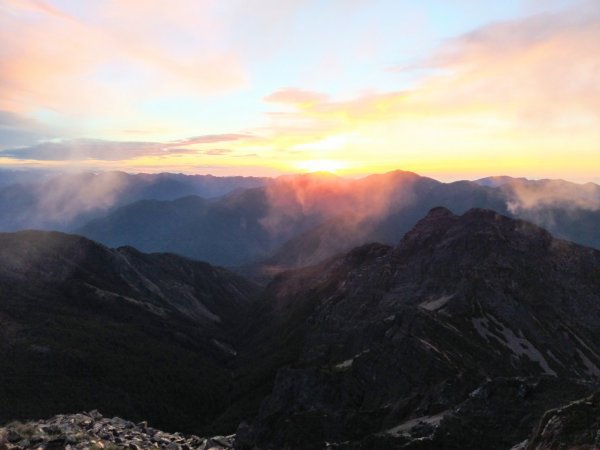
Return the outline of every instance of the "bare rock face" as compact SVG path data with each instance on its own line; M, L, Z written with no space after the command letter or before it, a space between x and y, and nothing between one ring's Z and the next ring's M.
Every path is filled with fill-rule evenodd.
M548 411L543 417L535 433L528 444L526 450L558 449L581 450L595 450L600 449L600 391L583 399L575 401L563 407Z
M261 405L257 418L238 440L239 448L322 448L327 444L345 448L509 448L527 439L543 412L592 392L600 373L600 252L553 238L547 231L529 223L512 219L491 211L474 209L458 217L445 208L435 208L394 248L378 244L367 245L315 267L280 274L263 293L262 322L272 329L257 340L269 348L254 363L267 367L274 356L285 352L287 364L276 372L273 389Z

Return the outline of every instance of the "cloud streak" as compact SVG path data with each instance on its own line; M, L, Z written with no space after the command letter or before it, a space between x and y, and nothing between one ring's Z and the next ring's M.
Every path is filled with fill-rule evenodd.
M47 139L53 137L54 132L33 120L17 114L7 111L0 110L0 149L8 147L25 145L31 142L43 139Z
M227 155L233 150L215 149L204 150L184 147L196 145L235 141L243 139L251 139L252 135L232 134L199 136L165 143L153 142L127 142L86 139L81 139L53 142L45 142L31 146L0 151L0 157L25 160L52 161L83 161L88 160L111 161L125 161L136 158L147 157L161 157L177 155Z
M557 121L574 113L579 113L594 121L600 120L600 55L596 50L600 37L600 6L585 12L578 11L567 14L545 14L521 20L496 23L476 30L449 41L432 57L414 66L415 69L427 69L434 72L414 88L395 92L367 93L351 100L339 101L330 100L325 94L294 89L284 89L267 96L264 100L295 105L303 117L308 116L339 121L350 120L381 120L414 117L477 115L487 112L495 116L507 116L517 119L554 116Z
M328 101L328 96L322 93L310 91L295 88L287 88L281 89L263 98L267 102L274 103L289 104L297 106L308 106Z

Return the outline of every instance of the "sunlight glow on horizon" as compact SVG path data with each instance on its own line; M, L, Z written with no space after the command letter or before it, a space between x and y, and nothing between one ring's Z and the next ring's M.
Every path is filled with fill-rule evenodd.
M176 0L167 6L158 0L107 1L84 3L68 0L7 0L0 5L0 168L39 167L74 169L261 175L324 171L352 177L401 169L444 180L504 175L600 182L600 52L600 3L596 0L513 0L491 6L487 2L424 0L420 5L405 0L276 2L267 0L250 3L239 0L223 3Z
M314 172L326 172L334 174L338 173L342 169L347 168L348 164L342 161L326 160L309 160L298 163L297 166L302 171L311 173Z

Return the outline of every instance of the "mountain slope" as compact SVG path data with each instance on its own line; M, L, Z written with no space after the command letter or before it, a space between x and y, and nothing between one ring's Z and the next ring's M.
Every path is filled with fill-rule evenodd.
M151 174L131 174L120 172L47 174L25 171L16 173L0 171L0 231L13 231L32 228L71 231L91 220L105 215L118 207L140 200L174 200L185 196L196 195L206 198L220 197L239 189L253 188L266 184L270 179L250 177L216 177L209 175L188 175L167 173Z
M600 187L592 184L579 185L558 180L542 180L536 181L503 177L494 177L489 180L479 180L475 182L464 181L431 184L425 189L417 191L411 201L387 209L381 214L371 216L351 215L335 217L309 230L285 243L252 271L258 273L315 264L336 254L348 251L356 246L375 241L392 245L397 242L433 207L444 206L459 215L472 208L490 209L505 215L529 221L546 228L556 236L584 245L600 248Z
M263 266L283 269L316 264L334 255L345 252L369 242L381 242L391 245L399 241L431 208L442 205L459 214L473 207L483 207L506 213L505 201L497 190L480 186L472 182L464 181L445 184L426 179L414 182L410 189L411 200L394 205L379 214L373 216L369 215L353 214L335 217L320 225L287 242L262 263Z
M238 331L257 291L256 286L222 269L169 254L143 254L131 248L110 249L81 237L53 232L0 233L0 359L5 362L0 373L0 421L47 416L61 412L101 408L111 415L124 415L136 420L148 419L167 429L200 432L219 411L219 405L230 391L232 382L229 368L237 345Z
M255 190L248 190L237 195L233 195L219 202L211 202L195 196L186 197L173 201L163 201L143 200L121 208L104 218L97 219L80 228L77 232L110 246L130 245L147 252L169 251L200 260L207 260L214 264L227 265L241 264L250 259L265 255L265 250L273 246L274 239L259 221L266 215L267 206L262 192Z
M556 239L538 226L475 208L458 217L445 208L435 208L408 233L396 248L372 243L318 266L282 273L267 288L262 301L262 322L270 326L254 339L254 365L274 375L274 358L286 361L287 367L277 370L272 392L262 404L253 428L241 430L240 439L250 445L278 448L322 448L325 441L353 448L509 448L527 437L543 411L584 395L600 377L600 252Z
M370 221L389 210L395 211L413 203L439 182L408 172L398 171L386 174L370 176L360 180L347 180L329 175L311 174L276 179L267 186L234 193L216 201L205 203L191 198L165 202L138 202L127 206L83 226L77 232L111 246L132 245L144 251L171 251L193 258L229 266L244 265L265 259L283 244L324 223L334 224L339 216L352 219L343 223L336 246L326 246L318 255L330 256L341 247L345 249L364 242L363 238L371 231ZM310 261L315 260L316 255L307 255ZM296 257L297 262L304 261L303 257Z
M371 241L395 244L430 208L443 205L459 215L472 207L485 208L533 222L548 229L557 236L600 249L600 187L594 184L577 184L559 180L532 180L504 177L492 177L472 182L442 183L410 172L396 171L354 180L336 177L330 174L307 174L271 179L236 177L188 176L180 174L128 174L119 172L49 175L40 176L39 182L20 174L24 181L0 189L0 230L35 228L74 231L111 246L132 245L144 251L168 251L226 266L246 266L243 273L275 273L285 268L314 264L334 255ZM191 196L213 199L209 202L189 200ZM16 178L5 172L8 183Z

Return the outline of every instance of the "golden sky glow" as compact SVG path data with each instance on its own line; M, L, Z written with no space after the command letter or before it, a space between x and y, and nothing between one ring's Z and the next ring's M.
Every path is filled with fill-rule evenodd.
M326 170L350 176L401 168L442 179L475 178L495 174L600 182L600 3L596 1L508 1L496 6L468 0L411 2L389 1L277 2L273 0L224 2L179 0L167 3L156 0L78 2L66 0L5 0L0 6L0 168L24 166L257 175Z

